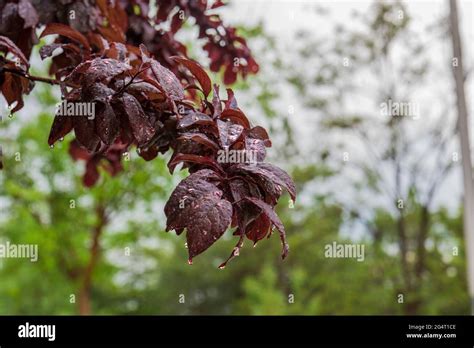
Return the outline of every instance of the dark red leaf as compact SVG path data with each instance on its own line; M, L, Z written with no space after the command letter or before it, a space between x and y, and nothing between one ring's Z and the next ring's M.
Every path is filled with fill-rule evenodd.
M76 137L80 144L92 152L96 151L100 142L100 138L96 135L94 121L89 119L84 116L73 116L73 122L74 130Z
M52 145L58 140L65 137L72 129L73 127L73 121L71 117L65 116L56 116L54 119L50 132L48 140L48 145Z
M250 138L247 137L245 140L245 146L246 150L252 156L253 162L263 162L266 156L266 151L265 144L263 140Z
M260 240L266 237L270 230L272 225L271 221L266 214L262 213L247 226L246 236L256 244Z
M232 89L226 89L227 93L227 100L225 103L225 109L237 109L238 107L238 105L233 92Z
M286 172L279 168L270 164L266 163L258 163L254 165L238 164L232 169L236 172L242 172L254 175L258 177L275 185L281 186L286 188L290 195L293 200L297 199L296 198L296 188L294 183L290 176Z
M200 254L213 244L218 239L219 239L231 223L232 213L232 204L228 201L222 198L223 192L212 183L205 179L218 178L209 170L202 170L190 175L180 183L173 192L165 206L165 213L167 217L167 231L175 229L178 232L185 228L187 229L187 244L190 264L195 256Z
M210 157L196 155L190 154L179 154L172 158L168 164L168 167L170 171L170 173L173 173L176 166L177 165L181 162L186 162L198 164L211 167L216 170L220 171L222 170L219 165L215 160Z
M198 143L206 146L210 148L210 149L217 150L219 149L219 147L215 142L205 135L204 134L196 133L185 133L181 135L180 136L177 140L187 140L187 141L191 140Z
M24 92L23 89L22 80L21 82L22 77L17 76L10 73L6 73L2 76L4 80L1 86L1 91L7 102L9 106L13 105L16 102L15 106L11 112L14 113L19 110L24 106L23 98L22 96Z
M206 114L199 112L190 112L186 114L179 120L178 125L178 129L182 129L187 128L191 126L198 125L214 125L214 123L211 117Z
M221 7L225 5L222 1L223 0L218 0L214 1L214 2L211 7L211 9L215 9Z
M210 93L212 89L212 83L209 77L202 67L194 61L180 57L170 57L179 63L183 64L187 68L190 70L193 75L198 81L203 91L206 98Z
M140 104L135 97L125 92L121 98L121 101L125 112L128 116L128 118L133 134L139 145L147 144L153 137L156 131L147 116L144 112Z
M189 217L190 224L187 227L187 241L189 256L191 263L193 258L203 252L222 236L231 223L232 213L232 204L226 200L220 200L211 196L206 196L198 201L194 201L192 205L192 213Z
M225 109L221 114L220 118L223 119L228 119L243 126L246 130L250 128L250 123L246 116L245 116L243 112L238 109Z
M224 75L224 83L227 85L233 84L236 80L237 78L237 74L234 70L234 68L232 62L231 64L227 65Z
M214 85L213 91L213 95L212 104L214 110L213 113L213 118L216 118L220 116L222 112L222 108L221 101L219 94L219 89L218 85Z
M69 149L69 153L74 160L88 160L91 156L88 150L82 146L80 144L77 140L78 139L74 139L70 144Z
M90 63L90 64L84 72L84 82L86 86L90 85L97 82L102 82L108 84L112 79L121 74L129 70L131 70L131 66L128 64L114 59L110 59L94 58Z
M286 235L284 227L281 221L273 209L270 205L258 199L251 197L246 197L245 199L261 209L264 214L269 218L272 223L277 229L279 232L282 245L282 259L286 258L290 249L286 240Z
M159 148L156 146L151 146L151 147L144 149L140 149L139 153L140 157L141 157L147 161L154 160L152 159L156 158L159 152Z
M43 59L43 60L48 57L51 57L56 49L69 50L75 53L75 54L79 54L80 52L78 47L74 44L63 44L53 43L53 44L42 46L39 51L41 59Z
M220 142L223 148L227 148L233 145L238 138L242 134L243 128L240 124L234 124L230 122L223 121L218 119L217 124L219 135Z
M7 50L6 51L11 53L20 59L23 64L27 67L29 67L29 65L28 61L19 47L8 38L4 36L0 36L0 49L4 50L5 49Z
M120 124L110 104L108 102L103 104L99 105L99 109L96 116L95 121L96 129L97 133L103 142L108 145L111 145L119 134L119 128Z
M260 126L256 126L246 132L246 134L249 136L247 137L263 140L266 147L271 147L272 145L271 141L267 132L264 128Z
M99 178L99 173L98 169L99 159L95 157L93 157L93 158L86 162L86 171L83 177L83 182L86 187L91 187L95 185Z
M40 36L40 38L46 37L44 36L52 35L56 34L64 36L70 39L83 45L86 49L90 51L90 46L86 37L79 32L75 30L69 26L59 23L48 23Z
M180 100L184 99L184 90L181 84L177 78L175 74L155 60L151 60L150 63L153 76L159 84L173 100Z

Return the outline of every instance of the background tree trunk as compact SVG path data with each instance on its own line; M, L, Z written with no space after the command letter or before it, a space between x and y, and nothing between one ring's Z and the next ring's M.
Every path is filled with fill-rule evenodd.
M472 174L472 167L469 136L469 124L464 86L464 74L462 58L462 45L459 31L458 20L457 4L456 0L450 0L450 24L453 52L453 57L457 59L457 66L453 65L453 73L456 89L458 117L458 123L462 161L464 188L464 223L465 245L467 260L467 275L469 292L471 300L471 311L474 315L474 186Z
M97 224L94 228L92 232L92 242L90 250L90 257L89 262L86 267L83 274L82 283L79 295L78 304L79 315L91 315L91 303L90 294L92 282L92 278L93 272L99 256L100 248L100 237L102 233L104 227L107 223L107 219L104 206L100 203L96 208Z

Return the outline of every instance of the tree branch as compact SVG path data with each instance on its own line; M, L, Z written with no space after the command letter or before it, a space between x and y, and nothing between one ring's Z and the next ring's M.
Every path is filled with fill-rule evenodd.
M43 77L34 76L27 73L23 71L14 69L6 68L3 69L4 72L8 72L15 75L23 77L31 81L34 81L47 83L53 85L59 85L60 81L55 79Z

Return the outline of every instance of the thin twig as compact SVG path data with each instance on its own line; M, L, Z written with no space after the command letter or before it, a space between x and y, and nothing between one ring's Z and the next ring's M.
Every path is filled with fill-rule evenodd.
M115 95L119 95L128 87L132 84L133 84L135 78L137 78L140 74L144 72L151 67L147 67L139 71L132 77L131 77L130 81L122 86L115 94Z
M36 81L41 82L48 83L52 85L59 85L60 81L50 78L35 76L29 74L23 71L14 69L4 68L3 70L4 72L8 72L12 74L20 76L32 81Z

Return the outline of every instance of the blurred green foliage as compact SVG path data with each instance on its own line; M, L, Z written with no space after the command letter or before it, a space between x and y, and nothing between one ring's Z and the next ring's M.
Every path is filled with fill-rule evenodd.
M249 242L238 257L222 271L216 266L227 256L235 242L230 232L189 266L183 237L165 233L162 207L177 181L167 171L165 157L147 163L133 153L123 173L113 178L104 173L99 185L91 189L84 188L81 183L82 163L74 163L67 153L68 138L51 150L46 142L51 115L41 114L22 128L16 139L11 139L1 180L2 214L0 225L0 240L21 244L39 244L39 259L35 264L25 259L2 259L0 271L0 314L77 314L77 303L71 303L71 295L77 295L81 284L81 270L89 261L91 237L97 218L94 211L95 203L104 204L110 217L102 235L100 259L94 271L91 295L93 314L371 314L402 314L404 305L397 302L398 289L401 277L397 255L388 251L396 238L393 217L381 210L374 219L376 229L385 231L381 239L365 238L357 243L364 243L366 253L364 263L352 259L329 259L324 257L324 246L333 242L351 242L339 233L343 219L342 208L331 203L331 197L311 196L308 202L290 207L286 196L281 199L279 210L288 233L291 250L289 258L282 262L279 258L279 240L275 236L260 243L254 249ZM429 254L426 279L418 294L424 301L420 314L467 314L463 256L462 247L458 255L445 260L446 248L462 245L460 216L449 216L445 210L432 213L433 224L430 231L434 242L427 250ZM292 171L300 192L304 192L307 184L334 175L320 166L312 165ZM14 153L21 153L21 161L15 161ZM76 200L75 208L71 210L71 200Z

